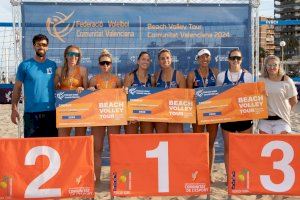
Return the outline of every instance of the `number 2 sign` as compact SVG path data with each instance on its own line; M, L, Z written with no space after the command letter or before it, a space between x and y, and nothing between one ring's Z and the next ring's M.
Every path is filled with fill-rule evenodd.
M229 167L228 192L231 194L275 194L300 195L300 175L299 171L300 167L300 153L299 149L300 139L300 135L263 135L241 134L229 134ZM249 144L253 144L250 147Z
M46 138L24 139L0 139L0 199L25 199L48 198L79 197L94 197L94 188L93 153L93 141L92 137L70 137L68 138Z
M178 196L191 195L208 194L210 185L208 157L208 134L146 134L138 135L134 134L122 135L117 135L113 134L110 139L111 145L111 192L112 196Z

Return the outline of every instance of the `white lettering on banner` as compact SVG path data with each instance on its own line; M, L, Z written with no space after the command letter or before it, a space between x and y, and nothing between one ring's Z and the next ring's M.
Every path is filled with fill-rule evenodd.
M170 112L169 110L169 115L174 116L184 116L184 112L191 112L192 110L193 102L188 100L169 100L169 106Z
M159 144L156 149L146 151L146 158L157 158L158 160L158 192L162 192L161 193L165 192L169 192L169 166L168 147L168 142L166 141L162 141L164 142L159 142Z
M100 115L99 115L101 119L111 119L115 118L115 114L123 113L124 111L124 102L114 101L116 102L104 102L98 103L98 107L99 109Z
M268 190L274 192L285 192L291 189L295 182L295 172L293 168L289 165L292 161L294 157L294 151L291 145L286 142L282 141L274 141L267 143L263 148L261 154L262 157L270 157L273 151L278 149L282 151L283 152L283 156L282 160L274 162L273 165L273 169L276 169L282 171L284 176L284 180L280 183L279 184L273 183L270 177L270 175L260 175L260 180L263 187Z
M35 164L37 157L42 156L47 156L49 160L49 165L47 169L41 174L32 181L28 186L25 191L24 198L38 198L57 197L61 197L61 189L59 188L45 189L40 189L41 186L48 181L54 176L56 175L59 170L61 165L61 161L59 153L54 149L48 146L38 146L29 150L29 151L26 155L24 164L28 166L35 165Z

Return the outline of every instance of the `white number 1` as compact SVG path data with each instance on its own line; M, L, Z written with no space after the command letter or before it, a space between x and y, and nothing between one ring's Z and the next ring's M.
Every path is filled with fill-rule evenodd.
M159 142L159 144L156 149L146 151L146 158L158 158L158 192L169 192L169 168L168 149L168 142L164 141L165 142Z
M25 191L24 197L27 198L34 198L55 197L61 197L61 189L59 188L45 189L40 189L41 185L42 185L52 178L59 170L60 169L61 161L59 153L54 149L48 146L38 146L31 149L30 150L26 155L25 160L25 165L35 165L36 160L39 156L43 155L48 157L49 159L49 165L47 169L41 174L32 181L28 186Z

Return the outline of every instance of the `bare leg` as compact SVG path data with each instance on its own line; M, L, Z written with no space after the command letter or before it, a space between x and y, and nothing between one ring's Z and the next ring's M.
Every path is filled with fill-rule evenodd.
M75 130L75 135L78 136L85 136L86 134L86 129L88 128L84 127L76 127Z
M209 157L210 165L209 163L210 169L210 173L212 170L212 166L214 162L215 154L215 150L214 145L217 134L218 128L218 124L208 124L207 123L206 128L209 133Z
M125 133L128 134L137 134L138 132L138 128L139 122L134 122L132 123L131 121L131 123L123 127L125 127Z
M171 133L183 133L183 124L181 123L168 123L168 132Z
M156 133L168 133L168 124L167 123L159 122L155 122L155 127Z
M150 122L140 122L140 127L141 133L153 133L154 129L154 123Z
M59 128L58 131L58 136L61 137L66 137L70 136L71 128Z
M94 164L96 180L96 184L100 182L101 168L101 164L102 164L101 160L101 156L103 149L103 144L105 135L105 131L106 127L102 126L100 127L92 127L91 130L91 134L93 135L94 139Z

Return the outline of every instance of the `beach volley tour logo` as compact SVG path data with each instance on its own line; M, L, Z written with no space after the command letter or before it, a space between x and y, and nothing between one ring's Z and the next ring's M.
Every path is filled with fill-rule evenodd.
M74 11L67 15L64 15L66 14L60 12L56 12L57 15L51 16L53 17L48 17L46 21L46 26L48 33L52 36L56 38L62 42L65 42L64 37L70 33L73 29L75 25L75 22L68 23L68 22L75 12L76 11Z

